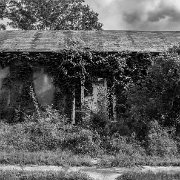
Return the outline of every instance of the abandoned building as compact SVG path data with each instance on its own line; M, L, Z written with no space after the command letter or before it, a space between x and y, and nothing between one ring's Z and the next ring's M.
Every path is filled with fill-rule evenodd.
M12 119L15 110L19 109L24 112L27 113L31 112L34 106L30 92L32 87L40 107L45 107L48 105L53 106L68 117L74 124L79 113L83 111L82 105L88 107L85 111L97 111L101 109L105 112L109 113L107 109L108 103L108 99L107 97L109 85L114 82L108 82L106 78L107 74L100 70L104 68L96 69L95 66L89 68L89 72L94 77L87 80L80 77L79 82L75 76L79 68L71 69L73 62L66 63L66 60L73 57L73 52L77 53L83 51L92 52L96 54L112 54L116 52L121 52L125 51L146 53L147 52L161 52L166 50L170 47L179 43L180 41L180 32L144 32L122 31L0 31L0 119ZM115 120L118 112L116 108L117 102L116 93L113 93L113 99L111 103L112 115ZM68 80L64 75L66 74L72 77ZM71 86L65 86L67 82ZM68 68L70 72L66 72Z

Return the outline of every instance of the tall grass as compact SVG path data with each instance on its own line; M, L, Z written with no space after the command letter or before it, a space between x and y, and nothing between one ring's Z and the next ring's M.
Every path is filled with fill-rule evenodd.
M102 160L97 164L100 166L112 167L113 166L121 166L152 165L169 165L167 164L175 165L179 164L180 160L176 160L177 154L177 149L176 142L170 137L168 133L155 122L151 126L147 138L147 146L145 149L137 139L135 135L131 136L122 136L117 132L113 134L105 133L101 133L107 129L107 124L101 128L100 132L96 129L98 118L93 126L77 126L70 124L68 119L64 116L60 115L58 111L48 106L44 112L37 108L38 114L36 111L33 115L25 116L24 122L10 125L4 122L0 121L0 163L5 164L25 164L62 165L78 166L85 165L89 166L93 165L90 160L90 158L99 158ZM97 127L101 126L100 122Z
M73 152L76 154L83 154L96 155L100 150L99 146L100 142L100 139L97 133L81 127L72 125L67 123L66 117L59 115L57 111L52 109L49 106L46 110L37 116L36 114L29 116L25 117L25 121L21 123L13 124L15 125L10 125L6 123L0 122L0 151L23 150L33 152L35 151L52 150L54 151L59 149L64 150L68 150Z
M38 171L39 172L33 171L0 171L0 179L3 180L23 180L21 179L30 180L94 180L85 174L79 173L78 172L74 173L57 172L51 171L42 172Z

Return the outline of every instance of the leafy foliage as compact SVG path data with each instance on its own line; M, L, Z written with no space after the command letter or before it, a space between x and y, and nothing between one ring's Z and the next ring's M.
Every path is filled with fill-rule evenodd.
M31 151L50 150L56 150L58 149L71 151L78 154L86 154L93 155L97 154L101 151L100 146L101 141L98 134L94 132L87 129L84 129L80 127L69 124L66 117L62 116L55 110L49 107L46 110L46 111L33 114L25 117L25 122L19 123L13 125L9 125L2 122L0 125L1 133L0 142L1 146L1 150L14 150L12 149L19 150Z
M147 141L148 145L148 150L149 154L153 155L154 156L172 156L177 155L177 151L178 152L176 143L170 135L167 130L167 129L160 127L157 121L155 121L150 123L150 129L148 133Z
M0 4L0 19L3 19L4 13L6 6L6 1L4 0L5 1L1 1ZM2 23L0 23L0 30L5 30L6 28L6 26Z
M26 0L10 0L7 7L5 17L12 21L8 24L13 27L24 30L101 30L102 24L98 22L98 14L91 10L89 6L83 4L85 0L30 0L32 1Z
M158 55L125 52L117 53L101 53L93 52L83 49L79 52L76 46L73 50L65 50L59 53L2 53L0 61L4 66L15 61L21 62L23 67L24 65L32 67L41 64L46 65L48 73L53 76L55 85L59 86L63 85L70 89L79 81L87 78L100 77L108 78L108 85L112 88L109 90L115 90L119 97L118 103L124 106L125 112L120 114L119 123L122 119L128 127L129 133L135 132L141 140L148 138L149 148L153 154L168 154L169 151L176 152L176 146L172 140L168 135L168 132L163 134L162 131L148 134L149 126L150 122L157 120L161 127L167 126L175 128L177 134L179 125L179 77L180 73L179 62L179 56L175 51L162 53ZM104 138L102 134L108 129L109 123L101 114L96 116L92 120L92 128L98 131L99 135L90 130L71 126L65 126L60 123L51 123L51 118L47 114L39 117L40 121L29 126L31 130L35 130L36 137L31 138L38 142L40 149L45 147L50 149L53 147L69 147L78 153L94 153L101 145L101 140L106 142L107 145L116 152L126 151L125 145L131 150L126 154L134 154L140 157L141 155L131 144L127 146L127 141L119 137L114 139L111 137L108 143L108 132ZM116 123L116 131L120 133L122 124ZM160 148L156 146L156 140L159 144ZM47 139L46 144L44 144L44 137ZM60 127L66 127L64 132Z
M133 137L120 136L119 134L114 134L111 138L110 142L111 144L112 149L110 150L116 154L117 154L118 151L118 153L122 153L126 154L130 156L132 156L136 154L143 155L145 154L145 152L143 148L141 148L140 144L137 144L140 142L136 141Z
M3 0L0 2L0 19L2 19L4 15L4 13L6 6L6 2L7 1Z
M179 100L180 95L179 86L180 71L179 56L177 53L173 53L165 52L151 58L152 65L148 67L147 71L147 75L142 78L140 78L136 81L132 81L128 84L126 94L127 92L127 104L130 108L129 113L129 117L131 125L134 129L136 131L142 135L142 138L147 131L147 126L150 121L156 120L163 126L174 127L178 127L179 125L180 99Z
M0 30L6 30L6 26L4 24L0 24Z

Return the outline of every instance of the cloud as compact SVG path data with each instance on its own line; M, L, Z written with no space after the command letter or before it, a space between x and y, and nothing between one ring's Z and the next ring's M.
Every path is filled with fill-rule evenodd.
M141 16L139 12L136 11L132 13L124 13L124 18L125 22L130 23L128 24L139 22L141 20Z
M104 24L104 29L120 29L125 30L123 29L130 30L180 30L180 0L85 0L90 6L93 10L99 13L99 17L100 21Z
M179 6L175 6L175 4L167 4L162 2L164 1L161 1L156 9L152 10L154 11L149 12L148 16L148 20L151 21L160 21L162 19L168 18L172 21L177 21L177 23L180 19L180 8L179 8L180 4L177 3Z
M118 0L118 3L116 2L117 0L85 0L86 3L89 4L92 9L99 14L99 20L104 24L103 28L106 29L119 29L119 27L120 25L122 29L125 25L123 21L122 16L118 9L116 5L119 3L125 0ZM118 23L115 22L119 21L118 22Z

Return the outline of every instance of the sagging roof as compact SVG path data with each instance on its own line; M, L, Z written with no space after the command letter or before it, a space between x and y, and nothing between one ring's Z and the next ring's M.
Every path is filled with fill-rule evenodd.
M167 50L168 48L178 44L180 41L180 31L167 32L163 31L152 31L154 32L146 31L114 31L110 30L100 31L38 31L34 30L28 31L22 31L15 30L11 31L0 31L0 52L17 52L15 51L24 52L57 52L61 51L65 49L70 49L74 48L79 49L83 48L88 49L92 51L103 52L115 52L126 51L126 50L135 52L139 51L154 52L159 52Z

